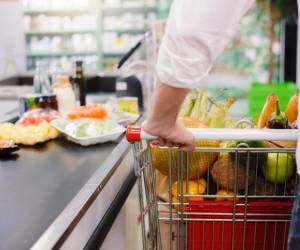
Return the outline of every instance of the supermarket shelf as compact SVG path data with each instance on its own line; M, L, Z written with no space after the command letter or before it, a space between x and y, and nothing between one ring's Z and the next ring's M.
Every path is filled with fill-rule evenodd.
M37 10L23 10L24 15L37 15L41 14L48 15L75 15L85 13L90 13L95 11L91 9L72 9L68 10L58 9L39 9Z
M145 28L143 29L104 29L103 32L110 32L121 33L136 34L145 33L149 30Z
M60 51L56 52L27 52L26 55L28 57L47 57L64 56L79 56L92 55L96 55L97 53L97 51L84 51L80 52L74 51L63 51L59 52Z
M24 33L27 35L62 35L77 34L90 33L94 33L97 31L95 30L67 30L65 31L61 30L53 31L35 30L31 30Z
M125 52L121 53L123 52L114 52L116 53L112 52L103 52L103 56L106 58L117 58L121 57L125 54L127 53Z
M119 14L123 12L156 12L157 10L157 8L155 7L122 7L120 8L107 8L103 9L103 13L106 14Z

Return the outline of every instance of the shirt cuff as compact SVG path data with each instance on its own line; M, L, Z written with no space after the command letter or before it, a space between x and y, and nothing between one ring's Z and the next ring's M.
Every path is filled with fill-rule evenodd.
M162 42L159 53L155 71L158 79L163 83L172 87L190 89L195 88L197 84L199 84L202 79L206 77L212 68L212 64L210 59L203 56L196 58L185 58L178 56L166 47L164 40Z

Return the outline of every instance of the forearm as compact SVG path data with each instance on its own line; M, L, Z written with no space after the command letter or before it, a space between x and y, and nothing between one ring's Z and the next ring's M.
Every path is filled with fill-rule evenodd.
M173 128L176 122L177 117L182 103L184 99L188 92L188 89L178 88L173 87L159 82L156 88L152 102L153 102L148 116L147 123L147 130L153 134L164 137L168 132L168 130Z

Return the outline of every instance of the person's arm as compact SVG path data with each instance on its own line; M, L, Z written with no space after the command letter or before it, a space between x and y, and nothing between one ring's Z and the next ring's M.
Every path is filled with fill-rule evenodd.
M157 87L153 99L153 107L146 121L143 125L143 129L147 132L155 136L159 136L167 145L173 143L182 145L181 150L192 150L194 147L194 140L192 135L180 124L175 122L181 105L189 89L193 88L198 83L208 74L216 58L231 40L236 32L241 19L253 2L252 0L174 0L171 9L162 43L160 48L156 70L158 81Z
M155 91L154 96L154 101L146 121L143 125L143 129L150 134L158 136L165 141L161 143L170 146L174 144L180 144L180 148L185 151L190 151L194 149L194 138L181 124L176 122L179 110L182 103L185 97L189 90L188 89L176 88L159 82Z

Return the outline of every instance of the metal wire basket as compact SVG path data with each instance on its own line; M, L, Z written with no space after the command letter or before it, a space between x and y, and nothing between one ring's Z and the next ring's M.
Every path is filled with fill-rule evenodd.
M286 249L292 204L295 194L298 181L295 164L295 148L279 148L261 140L296 140L298 131L286 130L284 136L277 130L260 130L252 129L250 138L247 130L236 129L228 130L197 129L193 131L196 138L201 140L194 152L188 153L180 152L175 148L160 148L152 145L148 142L137 142L132 145L135 162L135 170L138 177L139 194L143 242L144 249L225 249ZM254 145L246 141L238 144L234 147L221 148L216 144L221 141L230 139L239 140L260 140L260 148L248 146ZM129 140L151 139L152 137L137 128L129 128L127 133Z

